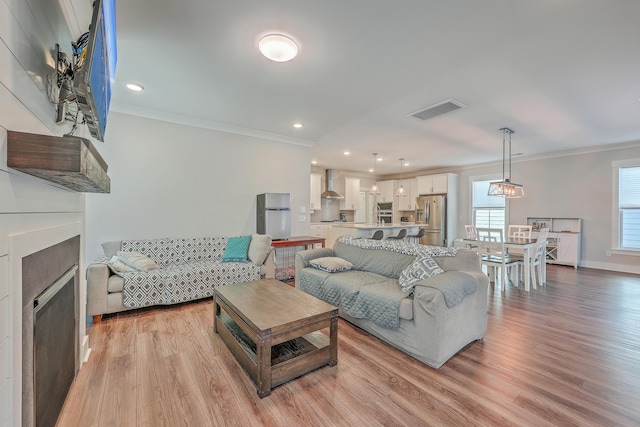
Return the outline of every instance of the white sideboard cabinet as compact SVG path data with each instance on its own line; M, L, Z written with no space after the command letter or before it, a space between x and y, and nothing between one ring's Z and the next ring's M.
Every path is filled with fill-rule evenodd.
M529 217L526 222L533 227L532 236L537 238L537 231L541 228L549 228L546 259L547 264L559 264L572 266L577 269L579 265L581 257L581 250L582 218Z

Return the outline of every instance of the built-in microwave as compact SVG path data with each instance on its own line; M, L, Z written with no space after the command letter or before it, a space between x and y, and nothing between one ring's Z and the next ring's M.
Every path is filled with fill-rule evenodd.
M379 215L381 222L382 220L385 224L389 224L392 223L392 212L390 212L380 211L380 215Z
M378 208L378 214L379 220L387 224L393 223L392 222L393 211L392 208L392 202L387 202L383 203L379 203L377 204Z

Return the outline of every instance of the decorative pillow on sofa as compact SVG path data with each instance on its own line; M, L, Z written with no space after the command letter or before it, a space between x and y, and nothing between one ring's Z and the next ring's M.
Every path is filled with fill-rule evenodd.
M408 292L412 291L414 286L421 280L425 279L432 276L444 273L444 271L431 257L424 255L419 255L414 262L405 268L400 275L399 280L400 285L403 292Z
M241 262L246 263L247 259L248 251L251 240L251 236L241 236L239 237L233 237L227 239L227 243L224 254L222 258L221 262Z
M321 258L317 258L310 261L310 264L314 267L323 271L329 272L331 273L351 270L354 267L352 263L348 261L338 257L323 257Z
M266 258L272 243L272 239L270 235L265 235L253 234L251 238L250 244L248 250L248 259L257 265L262 265Z
M121 261L117 255L113 255L107 263L108 267L115 273L135 272L139 270L128 265Z
M160 268L153 260L146 256L138 252L118 251L117 254L118 259L125 264L137 270L142 271L147 271L152 270Z

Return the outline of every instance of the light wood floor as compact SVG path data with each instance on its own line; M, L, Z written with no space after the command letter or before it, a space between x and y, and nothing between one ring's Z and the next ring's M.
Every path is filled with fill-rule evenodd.
M489 326L484 341L471 344L436 371L340 319L339 328L339 361L337 367L325 367L276 388L268 398L258 398L255 388L212 329L213 303L206 301L109 317L90 328L91 358L82 369L69 394L57 426L340 426L501 425L606 426L640 426L640 276L619 274L590 269L549 266L547 287L529 292L509 287L504 295L489 290Z

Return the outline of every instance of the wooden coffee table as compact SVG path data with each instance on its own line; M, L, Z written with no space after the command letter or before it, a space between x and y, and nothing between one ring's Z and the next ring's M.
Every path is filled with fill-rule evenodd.
M301 291L274 279L265 279L246 283L216 287L214 291L214 331L218 333L229 349L256 385L258 395L262 398L270 394L272 388L325 365L334 366L337 362L338 312L337 308ZM318 330L330 328L329 337Z

